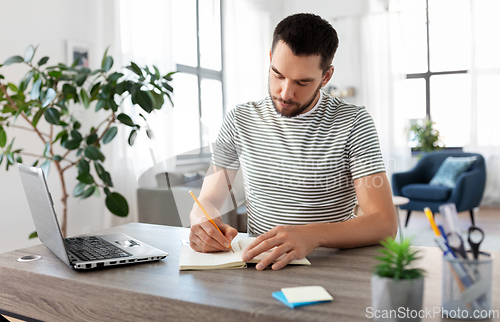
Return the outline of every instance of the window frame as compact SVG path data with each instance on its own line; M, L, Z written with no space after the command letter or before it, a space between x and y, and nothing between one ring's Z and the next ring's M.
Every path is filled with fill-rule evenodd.
M209 79L216 80L221 82L222 98L222 113L221 118L223 118L226 113L226 105L224 87L224 77L223 73L224 69L224 51L223 22L223 0L219 0L219 5L220 15L219 13L220 25L221 53L220 57L221 61L221 69L217 70L209 69L201 67L200 31L200 0L196 0L196 36L197 58L197 66L192 66L181 64L176 64L176 71L197 76L198 109L199 115L198 123L200 128L199 135L200 150L198 154L185 154L176 156L178 160L191 161L195 160L202 162L210 159L211 155L211 152L206 150L203 144L202 118L203 116L202 108L201 87L202 79Z

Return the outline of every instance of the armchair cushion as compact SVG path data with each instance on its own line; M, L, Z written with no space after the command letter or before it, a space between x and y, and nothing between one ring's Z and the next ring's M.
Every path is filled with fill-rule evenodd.
M471 166L477 159L476 155L469 157L447 157L441 165L436 173L429 183L432 186L442 186L450 188L454 188L459 175L468 170Z
M411 184L404 186L401 190L403 196L412 199L420 200L441 201L447 200L450 197L452 189L448 187L441 186L437 186L426 184Z

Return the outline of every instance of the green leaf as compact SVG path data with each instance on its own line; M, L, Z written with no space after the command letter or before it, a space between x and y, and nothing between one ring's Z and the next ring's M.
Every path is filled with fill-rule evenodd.
M105 201L106 205L110 212L111 212L116 215L121 217L125 217L128 215L129 209L128 204L126 200L123 196L118 193L114 192L110 192L107 196Z
M31 62L31 61L33 57L35 52L35 48L31 45L30 44L26 50L25 49L24 61L27 63Z
M150 113L153 109L153 101L149 92L150 91L143 91L139 90L132 95L132 101L134 104L138 104L142 109L148 113Z
M47 122L51 124L58 125L60 121L60 113L56 109L51 107L45 110L44 115Z
M4 154L0 154L0 166L2 162L4 157Z
M163 78L168 81L172 81L173 80L171 76L177 73L177 71L173 72L171 72L164 76Z
M38 66L41 66L45 64L49 59L50 58L46 56L42 58L41 58L39 62L38 61Z
M143 77L143 75L142 71L139 67L138 65L133 62L131 62L131 65L126 67L128 69L132 71L136 74L141 77Z
M96 172L101 179L103 179L103 176L105 173L106 172L102 165L98 162L94 161L94 164Z
M88 173L81 173L77 176L77 180L86 184L93 184L94 182L93 176L90 173L86 172Z
M74 129L77 130L81 128L81 123L77 121L74 121L73 126Z
M65 134L67 135L67 130L62 130L64 131L59 132L56 136L53 142L51 143L53 144L58 140Z
M57 79L63 75L62 72L55 70L53 70L49 72L48 75L53 78Z
M106 196L109 196L111 193L109 189L105 187L104 189L103 187L104 193L105 191Z
M75 87L69 84L64 84L63 87L63 93L67 95L69 94L76 95L77 93L77 91Z
M10 88L13 92L17 92L19 91L16 85L15 85L11 83L9 83L8 86L9 90Z
M154 134L152 130L150 129L146 129L146 133L149 139L153 139L154 138Z
M87 137L87 141L86 139L88 145L91 145L95 143L96 141L97 143L98 137L96 133L93 133Z
M47 157L50 151L50 142L47 142L45 145L44 151L43 154L44 157Z
M71 136L73 140L77 141L81 141L82 139L82 135L76 130L72 130L71 132Z
M13 56L9 58L2 64L5 66L7 66L16 63L24 62L24 61L23 57L19 56Z
M80 173L89 173L90 171L90 167L89 162L82 158L77 164L79 174Z
M3 127L1 125L0 127L0 147L4 148L7 142L7 136L5 131Z
M103 162L105 158L104 156L97 147L92 146L88 146L90 147L85 148L84 155L88 158L92 160L99 160Z
M81 140L77 140L69 139L70 140L66 140L60 144L63 146L63 147L69 150L74 150L78 148L79 148L80 144L81 144Z
M89 187L83 194L82 193L81 199L83 199L87 198L92 195L95 191L96 187L94 186Z
M115 82L116 81L120 78L124 76L124 74L122 73L115 72L113 73L112 74L108 76L108 80L111 82Z
M91 98L95 98L95 95L96 97L98 93L100 88L101 83L99 82L95 84L94 84L91 89L90 94Z
M135 123L132 120L127 114L121 113L116 118L122 123L131 127L135 127Z
M82 88L80 92L80 95L82 99L82 102L85 108L88 109L90 105L90 99L86 91Z
M82 182L79 182L75 187L73 190L73 195L74 197L78 197L83 194L84 190L85 192L86 184Z
M62 159L63 158L59 155L54 155L52 158L53 161L61 161Z
M135 140L137 136L137 132L134 128L134 130L132 130L129 136L128 140L128 144L131 146L133 146L135 142Z
M45 176L45 178L47 178L49 174L50 170L50 168L51 160L49 159L45 161L40 167L42 170Z
M37 232L36 231L34 232L29 235L29 239L37 238L38 236Z
M107 56L107 53L109 49L109 45L106 49L102 59L101 65L104 65L105 60Z
M117 127L111 127L107 129L102 138L103 145L104 144L106 144L110 142L116 135L118 130Z
M42 107L46 107L47 106L53 101L56 96L56 93L54 89L50 88L49 88L46 93L42 104Z
M95 110L96 112L105 107L107 103L107 101L105 100L99 100L96 105Z
M30 93L31 99L34 100L38 100L40 96L40 86L41 88L42 79L39 79L33 83L32 89Z
M110 56L106 56L102 64L102 69L104 72L108 72L111 68L113 64L113 58Z
M86 74L83 74L79 75L79 76L75 78L75 82L77 86L82 86L87 78L88 75Z
M154 108L158 110L159 110L163 107L164 103L164 98L162 94L159 94L153 91L150 91L150 93L153 98Z
M22 158L20 155L17 155L16 160L18 163L23 163Z

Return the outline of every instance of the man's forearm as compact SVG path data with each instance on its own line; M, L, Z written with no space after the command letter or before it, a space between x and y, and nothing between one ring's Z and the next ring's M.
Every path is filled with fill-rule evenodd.
M378 244L380 241L388 236L394 237L397 232L397 222L393 212L384 216L375 213L367 214L361 216L344 222L334 223L328 223L310 224L311 232L312 236L316 236L318 243L318 247L343 248L351 248Z

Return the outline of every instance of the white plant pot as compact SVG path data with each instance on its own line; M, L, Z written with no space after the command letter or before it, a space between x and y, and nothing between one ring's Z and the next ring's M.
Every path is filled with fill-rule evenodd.
M420 278L411 280L400 280L396 282L394 279L380 276L373 274L371 280L373 319L375 321L421 321L420 317L422 308L423 296L424 279Z

